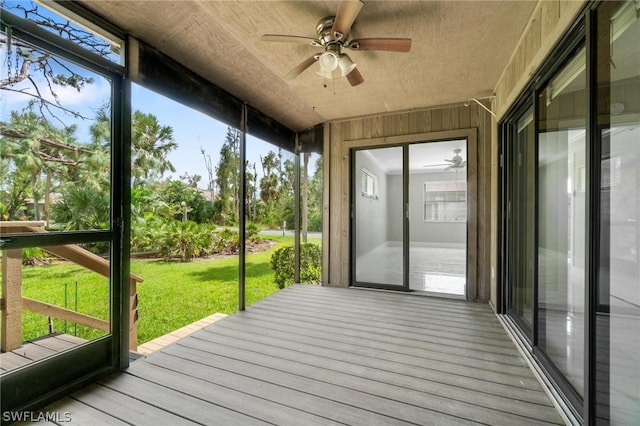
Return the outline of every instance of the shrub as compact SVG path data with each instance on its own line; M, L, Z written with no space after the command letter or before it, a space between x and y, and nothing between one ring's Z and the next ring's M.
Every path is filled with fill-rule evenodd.
M189 261L194 257L200 257L208 254L211 250L212 234L215 227L206 225L200 225L194 222L189 221L185 222L172 221L166 223L161 226L157 242L159 255L166 260L178 258L182 261Z
M22 265L34 265L45 264L49 263L50 255L42 249L35 247L22 248Z
M270 259L271 266L275 273L275 282L281 290L286 286L294 283L294 263L295 253L294 246L290 245L285 245L275 250ZM311 243L303 243L300 247L300 282L316 284L320 283L321 264L322 254L319 246Z
M238 253L239 243L239 233L235 231L226 228L214 235L213 249L215 253L228 254L233 254Z

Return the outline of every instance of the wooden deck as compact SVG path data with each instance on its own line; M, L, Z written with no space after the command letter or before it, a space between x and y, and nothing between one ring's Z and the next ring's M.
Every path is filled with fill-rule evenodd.
M260 424L295 425L334 424L488 424L501 425L562 424L562 420L488 306L458 301L386 292L298 285L287 288L251 306L244 312L229 316L131 364L129 369L71 395L48 407L46 411L70 412L72 424L113 425L207 424L242 425Z
M164 335L138 346L136 352L145 355L149 355L165 347L206 327L227 316L226 314L216 313L207 317L169 333Z
M69 349L86 342L86 340L70 335L59 333L54 333L37 339L25 342L20 348L8 352L0 353L0 376L10 371L31 363L44 358Z

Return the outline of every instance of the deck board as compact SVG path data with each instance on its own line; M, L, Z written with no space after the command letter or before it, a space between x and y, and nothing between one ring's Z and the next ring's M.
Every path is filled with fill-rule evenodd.
M118 421L134 424L260 424L297 425L334 424L480 424L511 425L562 424L561 418L507 336L490 308L482 304L388 292L298 285L289 287L251 306L244 312L228 316L146 357L133 362L126 372L118 373L51 406L76 412L89 420L92 412L102 422L108 423L108 415Z
M7 373L13 370L24 366L79 345L87 341L77 337L55 332L54 334L46 335L36 339L24 342L21 347L9 352L0 353L0 375Z

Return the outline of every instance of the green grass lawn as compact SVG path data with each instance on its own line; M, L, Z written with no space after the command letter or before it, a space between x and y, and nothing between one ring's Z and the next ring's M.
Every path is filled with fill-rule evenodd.
M155 260L131 260L131 272L144 278L144 282L138 284L139 307L138 342L143 343L217 312L230 314L238 310L238 256L225 256L187 262L166 262ZM75 283L78 282L77 311L103 319L109 319L109 298L108 279L74 264L64 262L41 266L23 266L23 296L65 307L65 282L67 286L67 308L76 310ZM277 241L277 245L270 250L246 255L246 304L249 305L277 291L269 261L272 252L279 244L293 243L293 237L271 236L266 237ZM23 340L29 340L49 333L48 318L23 310ZM54 330L90 339L105 334L98 330L54 320ZM319 239L309 238L309 242L320 243Z

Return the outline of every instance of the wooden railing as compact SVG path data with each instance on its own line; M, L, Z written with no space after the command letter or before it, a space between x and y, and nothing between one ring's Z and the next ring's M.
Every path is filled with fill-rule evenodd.
M2 251L2 297L0 301L1 318L0 333L0 351L5 352L19 348L22 344L22 309L47 316L91 327L106 332L110 332L110 322L54 305L28 298L22 296L22 249L17 249ZM53 255L67 260L84 267L106 277L110 277L110 268L109 261L76 245L60 245L40 248ZM130 274L130 299L129 344L131 350L137 350L137 332L138 310L137 283L144 279L134 274ZM48 232L43 228L46 222L34 221L10 222L0 221L0 235L9 233Z

